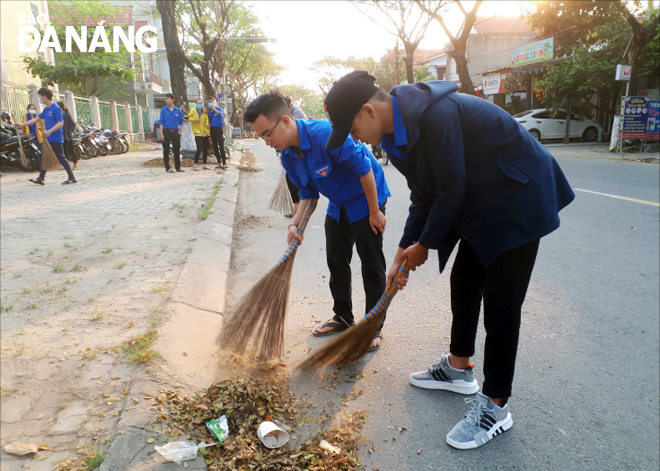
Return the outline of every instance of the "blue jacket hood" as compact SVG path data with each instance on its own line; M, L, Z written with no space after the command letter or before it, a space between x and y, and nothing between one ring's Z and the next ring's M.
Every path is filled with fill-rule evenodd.
M437 81L419 82L412 84L396 86L390 92L391 95L397 96L400 110L408 136L407 152L411 149L419 138L419 122L426 109L442 98L450 94L458 91L458 86L452 82L435 80Z

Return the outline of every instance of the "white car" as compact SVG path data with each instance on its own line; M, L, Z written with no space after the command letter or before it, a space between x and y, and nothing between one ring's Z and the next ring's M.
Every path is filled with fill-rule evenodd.
M514 118L538 140L543 139L555 139L564 138L565 134L566 118L566 110L558 110L557 114L552 117L551 110L543 109L536 109L534 110L528 110L514 115ZM575 114L571 112L570 135L571 138L581 138L586 141L591 142L595 141L598 135L602 133L602 127L597 123L589 119L581 119Z

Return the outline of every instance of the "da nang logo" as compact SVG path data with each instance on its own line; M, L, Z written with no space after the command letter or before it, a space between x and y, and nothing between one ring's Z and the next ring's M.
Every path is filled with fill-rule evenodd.
M88 45L88 26L81 26L78 32L74 26L65 26L65 45L64 52L72 52L72 43L75 43L80 52L92 52L100 48L108 52L119 52L120 42L124 45L129 52L135 52L135 47L142 52L155 52L157 48L157 41L155 37L145 37L146 32L157 33L156 26L143 26L136 31L131 25L125 30L120 26L112 26L112 47L108 35L104 26L99 26L94 27L94 32L91 40ZM24 53L36 51L43 52L51 46L56 52L63 52L62 45L54 27L50 25L45 15L41 12L38 16L19 14L19 34L16 39L19 43L18 51ZM37 23L44 28L43 37L40 30L36 28Z

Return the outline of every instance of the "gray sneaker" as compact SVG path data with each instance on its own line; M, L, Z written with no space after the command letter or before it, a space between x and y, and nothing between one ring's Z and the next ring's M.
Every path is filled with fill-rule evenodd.
M500 434L510 429L513 423L511 415L509 411L508 403L501 407L496 406L489 397L478 392L474 398L466 398L465 402L473 404L463 420L456 424L446 437L446 442L451 446L458 449L472 449L483 445L489 441L495 436Z
M469 367L464 370L456 370L450 366L447 354L443 354L439 361L435 364L429 367L427 371L412 373L409 376L409 380L412 385L420 388L431 389L445 390L467 395L472 395L479 391L479 386L473 375L472 367Z

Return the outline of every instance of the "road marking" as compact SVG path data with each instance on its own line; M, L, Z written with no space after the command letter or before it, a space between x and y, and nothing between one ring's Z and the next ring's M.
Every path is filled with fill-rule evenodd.
M660 203L632 198L627 197L608 194L589 190L582 189L578 189L574 188L575 191L579 191L594 194L625 200L639 203L644 204L660 207Z

